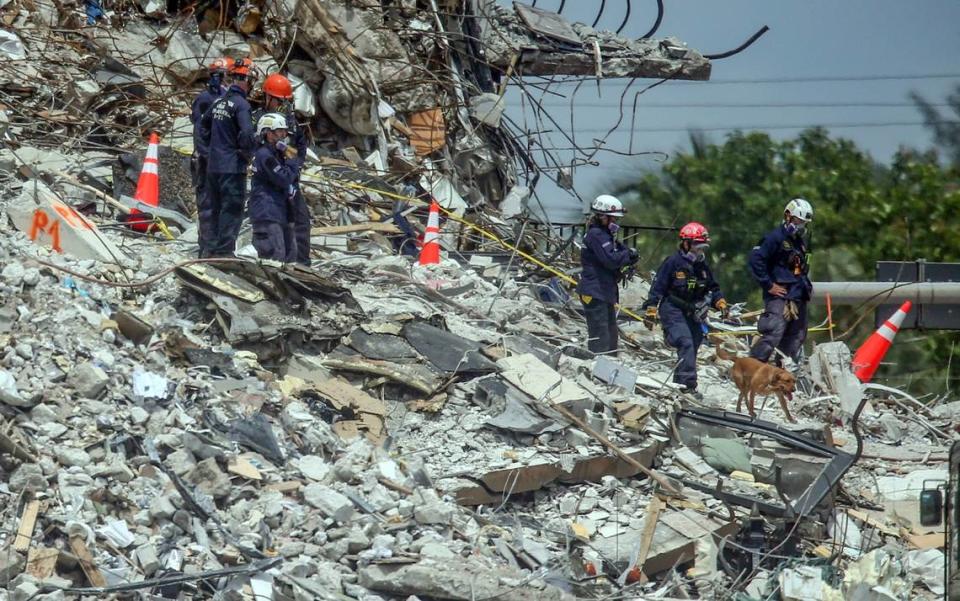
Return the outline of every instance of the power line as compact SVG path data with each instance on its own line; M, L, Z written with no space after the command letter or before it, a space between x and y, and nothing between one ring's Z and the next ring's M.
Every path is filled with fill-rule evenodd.
M644 132L648 133L663 132L712 131L761 130L807 129L819 127L826 128L868 128L914 126L925 126L929 123L922 121L903 121L899 122L858 122L798 124L792 125L779 124L763 125L752 125L748 124L732 126L702 126L692 125L673 127L643 127L633 128L632 132ZM576 133L606 133L611 128L589 128L587 129L578 129ZM960 125L960 121L941 121L936 124L945 125ZM622 128L620 133L628 133L630 128Z
M666 83L703 84L764 84L787 83L842 82L894 81L948 79L960 79L960 73L931 73L927 74L904 74L892 75L888 74L837 76L818 76L796 77L728 79L717 79L701 81L673 79ZM596 82L596 77L574 77L553 82L553 84L576 83L580 81ZM623 83L613 79L601 79L600 85L614 85L623 86Z
M643 108L847 108L872 108L876 107L889 108L917 108L916 103L906 102L883 102L866 101L862 102L814 102L806 103L802 102L740 103L712 103L708 102L680 103L644 103L636 105L638 109ZM588 108L617 108L621 103L617 100L611 103L595 102L583 102L575 101L574 106ZM564 104L556 103L544 103L544 108L566 108L570 106L569 102ZM930 106L939 107L951 107L951 103L930 103Z

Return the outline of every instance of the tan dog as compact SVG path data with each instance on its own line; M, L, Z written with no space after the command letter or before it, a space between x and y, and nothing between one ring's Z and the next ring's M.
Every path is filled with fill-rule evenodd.
M787 400L792 398L796 383L796 379L794 375L785 370L750 357L739 357L725 351L722 347L717 345L717 358L732 361L731 377L739 391L737 411L741 410L742 402L746 399L747 408L751 417L756 417L755 406L755 396L776 395L785 414L790 422L796 422L789 410Z

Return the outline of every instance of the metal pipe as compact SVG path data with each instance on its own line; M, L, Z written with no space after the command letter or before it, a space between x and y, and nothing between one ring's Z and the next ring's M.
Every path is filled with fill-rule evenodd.
M814 282L811 302L817 304L825 304L828 294L833 305L843 304L849 305L872 301L878 302L901 303L906 300L910 300L917 304L935 305L940 304L960 304L960 282L921 282L917 283L869 282Z

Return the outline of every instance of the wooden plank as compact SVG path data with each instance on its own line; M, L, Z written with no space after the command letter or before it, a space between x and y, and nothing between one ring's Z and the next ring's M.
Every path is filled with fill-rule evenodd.
M21 516L19 528L13 546L14 550L21 552L26 552L30 545L40 507L40 500L31 500L26 505Z
M228 463L227 470L228 472L248 479L257 481L262 480L262 476L259 470L248 460L241 456L236 456Z
M892 527L869 515L868 513L850 508L846 508L845 511L851 517L865 524L875 528L884 534L900 538L902 534L897 529Z
M682 498L683 494L672 485L670 481L654 470L648 468L626 453L604 436L589 426L582 420L561 404L557 403L551 406L584 432L602 444L609 450L622 460L626 462L660 484L668 493Z
M400 228L391 222L365 222L363 223L335 226L314 227L310 230L311 236L330 235L340 235L361 232L397 233L401 233Z
M278 491L285 494L295 492L302 488L303 483L299 481L294 480L292 481L284 481L268 484L264 486L265 489Z
M39 580L43 580L48 578L54 574L60 551L58 549L40 546L35 546L30 548L27 556L27 561L25 569L26 573Z
M900 532L903 538L913 547L921 550L939 548L945 548L945 532L920 535L913 534L905 528L901 528Z
M640 570L640 582L644 584L647 580L647 576L643 571L643 567L646 561L650 551L660 514L665 504L658 497L653 496L647 507L645 520L640 542L640 548L635 566Z
M87 579L91 586L98 587L106 587L106 581L104 577L97 567L93 558L83 539L78 536L72 536L69 543L71 550L76 556Z

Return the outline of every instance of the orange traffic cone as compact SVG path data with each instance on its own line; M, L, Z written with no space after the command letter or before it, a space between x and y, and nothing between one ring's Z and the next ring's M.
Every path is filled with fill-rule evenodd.
M436 200L432 200L430 208L429 216L419 260L420 265L438 264L440 260L439 233L439 206Z
M908 300L866 340L857 351L852 361L853 372L861 382L865 383L871 380L881 361L889 349L904 319L911 309L913 303Z
M159 198L158 151L159 139L156 133L152 132L150 136L147 152L145 157L134 198L147 205L155 207L159 206ZM152 228L152 220L146 217L140 218L133 216L144 213L132 208L128 222L135 231L146 232Z

